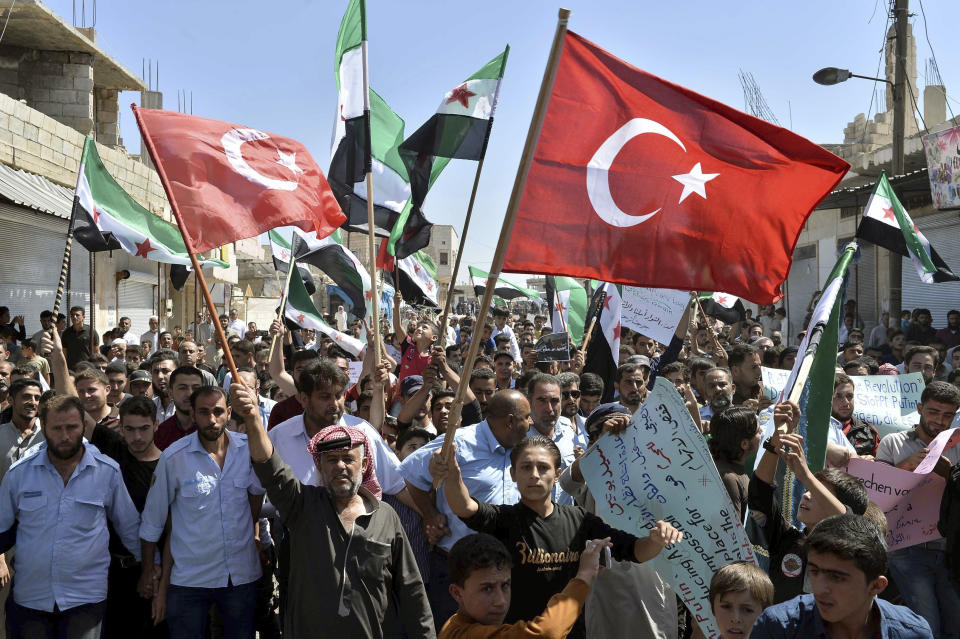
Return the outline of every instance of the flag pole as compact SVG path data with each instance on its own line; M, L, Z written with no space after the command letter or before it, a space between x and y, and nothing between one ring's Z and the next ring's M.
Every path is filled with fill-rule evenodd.
M287 275L284 288L282 292L277 318L282 323L285 316L285 307L287 302L292 273L296 267L296 257L291 250L291 256L288 265ZM280 333L278 332L272 336L270 348L268 352L272 353L275 347L275 344Z
M371 300L371 309L374 344L374 368L378 370L381 360L381 339L378 292L378 276L376 264L376 252L372 160L371 137L370 89L368 55L368 46L366 36L366 18L365 1L360 0L362 37L361 49L363 88L363 105L366 133L366 159L366 193L368 232L369 270L372 291Z
M494 118L491 116L482 145L481 154L477 166L474 180L457 253L440 322L440 329L439 342L441 346L446 346L446 330L452 297L455 289L460 266L477 193L480 179Z
M489 274L482 302L479 309L477 318L452 409L442 450L442 459L448 459L455 433L460 421L468 383L479 348L482 331L504 260L526 181L532 162L535 149L543 123L562 51L570 13L570 9L560 8L558 14L558 20L552 45L526 139Z
M182 237L199 285L200 285L205 302L212 317L217 317L216 307L197 258L191 240L188 235L183 232L185 226L176 200L172 195L170 185L163 166L159 160L152 140L142 119L136 104L130 104L135 118L142 135L142 140L160 179ZM225 332L219 321L213 321L216 336L224 350L224 360L233 380L242 381L227 343Z
M96 265L94 252L89 252L89 269L90 311L90 351L92 355L96 353L96 346L95 342L96 338L95 318L96 298Z

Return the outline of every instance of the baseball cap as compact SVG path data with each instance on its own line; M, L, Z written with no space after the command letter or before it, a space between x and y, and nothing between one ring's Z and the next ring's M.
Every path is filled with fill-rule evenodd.
M129 383L140 382L152 382L152 378L150 373L144 370L140 370L138 369L130 373L128 381Z
M646 356L642 355L632 355L624 362L627 364L631 364L644 366L651 369L651 363L650 359Z
M414 394L422 388L424 384L422 375L412 375L404 378L400 383L400 387L401 395L405 397Z

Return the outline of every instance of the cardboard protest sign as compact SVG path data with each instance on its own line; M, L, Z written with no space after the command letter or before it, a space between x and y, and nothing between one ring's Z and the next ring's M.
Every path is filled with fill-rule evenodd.
M672 384L663 378L657 378L652 394L633 416L627 430L619 436L603 435L580 460L580 468L597 503L597 514L612 526L642 537L657 520L667 521L684 533L683 541L662 550L654 561L656 569L682 599L708 639L721 636L708 600L710 579L720 567L738 560L755 561L752 547L715 466L704 439Z
M623 286L622 290L621 303L621 325L644 335L664 345L669 345L686 307L690 300L690 292L668 289L655 289Z
M770 400L776 402L779 398L781 393L785 387L792 370L786 370L761 367L761 375L764 395Z
M537 341L535 346L538 355L537 362L562 361L570 361L570 342L568 333L562 332L544 335Z
M873 462L855 458L850 461L847 472L860 480L867 492L870 501L878 505L886 513L888 527L887 542L891 551L942 538L937 528L941 498L945 487L945 479L931 472L943 452L960 442L960 429L953 428L941 433L928 445L929 453L913 472L900 469L881 462Z
M908 429L919 422L919 415L916 407L925 386L921 373L898 375L851 376L854 386L854 415L877 428L881 438L888 434Z

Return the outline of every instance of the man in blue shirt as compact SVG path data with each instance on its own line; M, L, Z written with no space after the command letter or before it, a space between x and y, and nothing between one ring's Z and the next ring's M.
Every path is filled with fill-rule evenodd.
M16 578L13 589L13 601L8 603L8 629L14 637L52 636L73 638L99 636L101 620L106 606L108 568L110 564L108 518L126 548L139 560L140 554L137 533L139 517L125 486L118 464L84 441L84 410L79 398L58 394L41 405L40 415L45 441L28 452L10 468L0 484L0 530L8 530L16 524Z
M757 639L827 639L831 637L874 637L882 639L934 639L927 621L906 607L894 605L876 597L886 588L887 548L882 536L872 522L860 515L846 514L827 518L820 522L807 537L808 576L812 591L766 609L755 623L751 636Z
M510 450L526 437L532 425L530 404L521 392L514 390L505 390L497 393L490 399L486 411L487 419L475 425L457 429L455 437L457 459L463 481L471 496L486 503L497 505L508 505L518 503L520 495L510 473ZM433 481L429 471L429 463L434 451L441 447L445 436L441 435L407 457L401 465L401 470L412 498L422 513L427 536L435 545L429 556L430 576L427 592L433 610L436 627L441 628L448 618L456 612L457 606L449 592L449 572L447 555L455 542L471 532L467 527L451 510L442 491L438 491L435 502L429 495Z
M169 511L171 520L170 540L174 564L167 593L167 615L172 639L202 639L208 608L216 603L223 617L225 636L238 639L253 639L257 581L262 575L254 534L264 491L252 470L246 435L225 431L230 415L225 393L219 386L205 386L196 390L191 397L191 413L197 426L197 432L177 441L165 450L159 461L143 512L140 530L144 569L138 589L145 598L153 595L153 564L157 542L163 531Z

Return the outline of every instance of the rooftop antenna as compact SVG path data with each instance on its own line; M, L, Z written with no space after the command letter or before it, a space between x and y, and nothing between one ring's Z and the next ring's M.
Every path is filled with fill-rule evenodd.
M746 72L741 69L738 74L744 93L745 109L754 116L779 126L780 123L766 101L756 81L751 72Z

